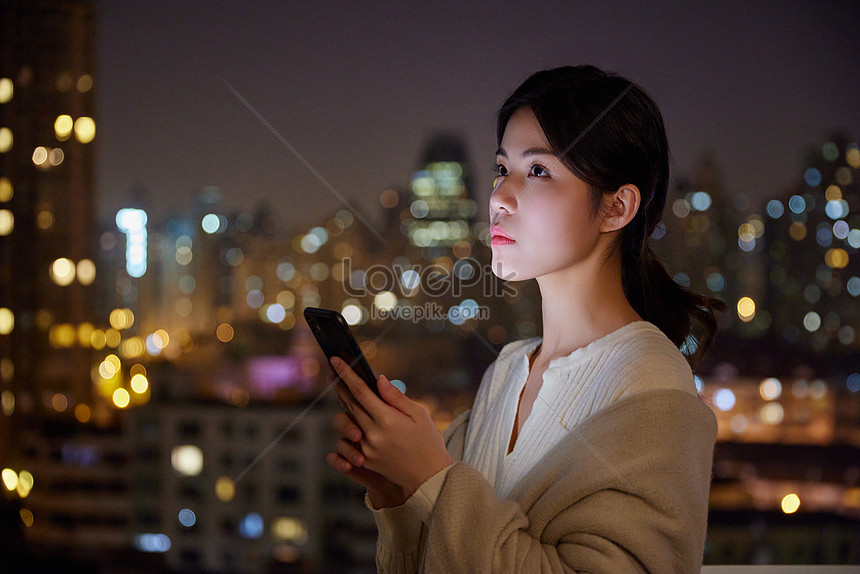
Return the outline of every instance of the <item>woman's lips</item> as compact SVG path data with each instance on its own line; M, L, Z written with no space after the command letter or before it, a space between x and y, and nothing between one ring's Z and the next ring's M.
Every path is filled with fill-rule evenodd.
M491 241L491 245L496 246L503 245L507 245L515 243L515 240L510 237L501 227L497 225L493 225L490 229Z

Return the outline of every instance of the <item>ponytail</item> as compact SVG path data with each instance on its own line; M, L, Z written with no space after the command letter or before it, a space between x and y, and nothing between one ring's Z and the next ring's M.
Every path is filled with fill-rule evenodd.
M678 284L668 273L653 251L646 245L644 251L634 260L626 252L622 252L622 284L626 297L639 316L657 326L682 351L693 369L700 362L712 341L717 329L716 313L725 309L725 303L718 299L693 292Z

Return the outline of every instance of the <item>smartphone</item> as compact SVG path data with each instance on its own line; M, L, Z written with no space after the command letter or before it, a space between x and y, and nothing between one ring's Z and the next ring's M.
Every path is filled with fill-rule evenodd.
M327 358L338 357L345 361L359 377L363 379L373 392L379 395L375 377L362 351L354 338L344 317L336 311L311 307L306 307L303 314L312 332ZM332 372L336 373L329 362Z

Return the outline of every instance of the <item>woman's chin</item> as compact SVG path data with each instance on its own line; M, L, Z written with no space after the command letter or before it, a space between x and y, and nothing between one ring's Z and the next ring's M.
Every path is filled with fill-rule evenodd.
M509 264L506 265L501 259L494 259L492 263L492 273L498 278L507 281L516 281L520 280L517 271Z

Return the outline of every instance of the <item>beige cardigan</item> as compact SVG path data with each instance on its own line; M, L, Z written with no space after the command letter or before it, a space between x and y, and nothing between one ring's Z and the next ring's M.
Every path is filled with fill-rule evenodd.
M555 572L621 573L631 572L698 573L701 566L706 529L708 497L716 429L715 415L699 398L678 390L653 390L623 398L575 427L518 483L507 500L501 499L484 477L463 461L450 468L427 524L406 505L376 513L380 534L377 550L377 568L384 573L468 573L501 572L522 573ZM457 462L461 460L470 411L456 419L445 432L448 451Z

